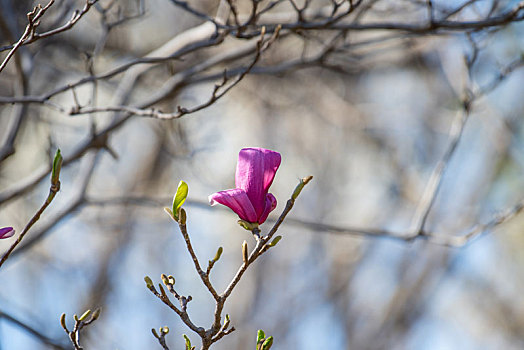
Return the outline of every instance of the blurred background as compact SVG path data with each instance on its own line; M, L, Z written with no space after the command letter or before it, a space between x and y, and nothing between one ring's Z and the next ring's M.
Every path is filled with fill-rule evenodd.
M241 246L244 239L254 248L252 235L237 225L234 212L207 204L207 195L233 186L238 150L250 146L269 148L282 153L282 163L271 189L279 205L261 231L267 233L301 177L313 175L281 229L282 241L250 267L224 308L237 330L212 346L217 349L254 349L258 328L275 337L273 349L518 349L524 348L524 243L522 215L487 227L479 235L467 236L479 225L489 224L502 211L518 212L524 196L524 99L524 5L516 1L421 1L415 0L313 1L189 1L190 13L176 0L101 0L92 5L71 28L20 47L0 75L0 225L21 230L44 201L49 189L49 165L57 147L64 156L60 193L0 270L0 350L71 348L58 320L65 311L69 325L73 314L101 307L101 317L81 334L84 349L161 349L150 328L170 327L166 342L171 349L183 348L183 332L199 347L199 338L144 286L146 274L159 283L161 272L175 276L177 292L194 297L187 310L195 324L210 327L215 303L197 276L177 225L165 213L180 180L188 182L188 231L203 266L221 245L225 252L210 276L219 292L225 288L242 262ZM3 61L28 24L26 14L42 1L0 0L0 56ZM44 15L36 31L41 33L60 27L87 4L82 0L56 0ZM196 112L161 121L149 108L176 116L178 105L188 109L206 104L213 96L213 85L222 83L224 69L228 85L239 82L221 98ZM270 36L278 23L284 24L279 37L262 53L255 46L264 23ZM434 188L432 204L422 199L432 176L441 187ZM420 207L428 209L420 231L412 231ZM240 30L234 18L248 22L255 3L257 17ZM13 239L0 241L2 253L13 243ZM203 19L202 13L217 20L216 27ZM434 173L437 166L445 170L441 177ZM144 57L157 59L136 65ZM139 109L131 114L121 106Z

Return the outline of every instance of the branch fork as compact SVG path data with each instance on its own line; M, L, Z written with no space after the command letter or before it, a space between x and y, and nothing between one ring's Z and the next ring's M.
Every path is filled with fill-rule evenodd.
M206 272L202 268L200 262L194 251L187 229L186 223L187 215L183 207L178 210L179 214L176 219L169 207L165 209L172 219L178 222L180 231L183 237L195 268L203 283L215 300L214 322L208 330L197 326L190 320L186 305L192 300L192 296L184 297L174 290L175 280L174 276L162 274L161 278L163 283L171 294L179 301L180 307L175 306L170 300L162 285L158 284L158 291L154 286L153 282L147 275L144 279L147 287L153 294L174 311L188 327L201 337L202 345L201 350L208 350L213 343L236 330L230 324L230 316L226 314L222 324L222 314L226 301L250 265L260 256L278 243L280 236L273 238L278 229L294 205L295 201L305 185L309 183L313 177L309 176L301 179L288 201L283 211L267 235L261 235L258 225L251 228L251 232L256 242L255 246L252 251L248 253L248 245L245 240L242 246L243 262L229 284L221 294L216 291L209 278L211 271L223 252L223 248L219 247L214 258L208 261ZM166 350L164 335L154 335Z

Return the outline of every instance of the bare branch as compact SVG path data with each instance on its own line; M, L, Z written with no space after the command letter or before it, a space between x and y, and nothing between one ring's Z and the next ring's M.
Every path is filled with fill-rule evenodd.
M71 29L89 10L98 0L87 0L82 10L75 10L70 20L60 27L48 31L43 33L37 33L36 30L40 23L39 21L45 13L53 4L55 0L50 0L46 6L42 8L40 4L33 9L33 11L27 14L28 22L29 22L22 36L14 45L6 47L0 49L0 52L7 49L10 49L9 53L0 65L0 72L4 69L8 62L20 46L33 43L37 40L55 35Z
M524 199L513 206L493 215L494 216L485 223L476 225L462 233L454 233L434 232L424 231L420 234L414 236L411 232L403 232L379 229L352 227L345 227L293 218L286 219L286 223L300 226L301 227L319 232L330 233L340 235L357 236L375 238L383 238L404 241L411 241L414 239L423 239L433 244L454 247L460 247L465 246L475 239L498 228L501 225L509 221L521 213L524 207Z
M45 210L51 203L60 189L60 184L59 177L62 164L62 157L60 154L60 150L58 150L56 154L52 168L51 184L50 188L49 193L45 202L35 214L24 228L14 243L10 247L0 260L0 267L3 265L13 251L21 242L24 237L30 229L40 218L40 217Z
M190 254L194 264L195 268L201 279L204 284L212 295L214 299L218 302L221 298L216 291L212 285L209 279L209 274L203 271L196 255L192 246L187 230L186 224L181 220L179 223L179 227L183 237L186 244L187 249Z
M98 0L86 0L84 7L80 10L75 10L73 14L69 20L63 25L57 28L48 31L43 33L35 33L23 44L30 44L35 41L44 38L49 37L61 33L70 29L87 13L94 4L98 2Z
M76 106L70 111L70 115L89 114L103 112L125 112L137 116L150 117L158 119L177 119L187 114L191 114L206 108L213 104L225 95L243 79L253 68L259 60L263 52L268 49L277 38L279 34L278 28L268 40L264 39L264 32L262 32L261 37L256 44L255 56L252 61L247 67L243 69L234 81L228 85L229 78L226 71L224 70L222 82L215 85L210 98L205 102L197 106L191 108L177 107L177 112L173 113L165 113L152 108L146 110L138 108L126 106L104 107L84 107Z
M153 294L177 314L184 323L193 331L203 337L206 331L201 327L197 327L190 319L188 314L186 310L181 310L170 301L161 284L159 284L160 294L156 289L152 283L149 277L145 277L147 287Z
M55 96L85 84L94 82L95 81L108 79L125 72L129 69L136 65L143 64L155 64L180 59L185 55L200 49L216 45L223 41L223 36L218 36L214 38L198 41L182 48L171 55L164 57L145 57L136 59L110 70L105 73L93 76L89 76L58 88L46 94L39 96L30 96L12 97L0 96L0 103L8 104L9 103L46 103L59 110L63 111L65 109L49 103L49 100Z
M228 27L224 25L215 20L213 17L209 16L206 14L195 9L189 5L186 1L172 0L171 1L172 3L197 17L202 19L208 22L210 22L218 29L224 29Z
M433 244L456 247L464 246L483 234L489 233L518 215L522 211L524 204L524 199L516 204L497 213L484 224L477 224L464 232L433 232L423 231L422 234L416 236L415 239L423 239ZM297 226L307 230L311 230L319 233L323 233L361 237L390 239L402 241L410 241L414 239L412 231L406 230L406 232L389 230L376 228L356 227L341 226L296 218L291 217L284 220L283 224ZM156 198L137 196L131 196L129 197L107 198L96 199L92 198L86 199L86 205L106 206L107 205L133 205L159 207L164 203L169 202L172 198ZM195 206L204 209L211 209L208 203L203 201L187 200L185 204L191 206ZM267 221L276 223L280 218L269 217ZM228 208L223 208L223 212L229 212ZM212 210L220 210L220 206Z
M55 0L50 0L47 5L42 8L40 4L36 6L33 10L27 14L28 23L23 34L19 40L15 43L3 61L0 65L0 72L4 69L8 62L15 53L18 48L26 41L30 39L33 36L37 26L40 24L39 20L45 13L53 4Z

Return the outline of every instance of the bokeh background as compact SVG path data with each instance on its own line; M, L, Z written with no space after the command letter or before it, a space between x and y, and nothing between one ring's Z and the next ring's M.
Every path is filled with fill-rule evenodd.
M523 216L517 216L458 247L449 247L421 237L411 240L371 236L375 229L409 237L414 215L432 172L449 147L452 126L467 91L474 95L466 125L450 159L424 229L439 237L460 236L504 210L512 208L524 198L524 148L523 144L524 76L522 69L524 50L524 13L520 9L515 18L500 25L473 29L413 31L389 30L295 30L284 32L262 56L255 69L221 99L200 111L172 121L133 116L106 134L108 149L93 146L76 155L78 148L122 115L112 113L68 114L77 99L80 106L111 106L125 74L90 82L51 97L52 104L0 101L0 140L4 146L14 122L18 123L13 152L0 162L0 226L14 226L19 233L47 196L48 176L29 187L35 177L46 173L57 146L67 158L75 158L63 167L60 193L14 254L0 270L0 349L69 348L58 318L65 312L71 325L72 315L101 306L102 316L83 333L82 344L87 349L160 349L150 329L168 325L167 344L173 349L183 348L183 332L198 346L198 339L173 313L146 289L143 279L147 274L159 283L161 273L175 275L178 292L194 297L187 309L196 325L210 326L215 304L195 272L177 225L164 213L181 178L189 184L188 228L197 254L205 266L220 245L225 252L213 270L212 280L219 290L225 288L242 261L241 246L244 239L254 247L252 236L237 225L237 215L223 208L207 206L207 195L233 186L238 150L249 145L280 151L283 161L270 191L279 199L272 220L282 211L300 177L314 175L280 230L283 240L249 269L225 307L236 330L212 347L218 349L253 349L258 328L275 337L273 349L515 349L524 348L524 263ZM0 75L0 96L40 96L82 78L100 74L145 55L203 21L167 0L125 1L100 1L70 30L23 47ZM254 41L230 36L222 43L153 65L137 80L125 103L136 107L160 89L169 78ZM167 112L206 102L225 68L230 71L248 65L254 52L222 61L192 75L153 106ZM381 1L365 1L341 23L426 23L428 1ZM433 1L436 20L460 8L446 19L465 22L500 16L523 4L516 1ZM8 45L20 37L27 22L25 15L39 1L0 0L1 45ZM57 27L86 2L63 0L53 5L42 22L42 30ZM276 1L268 15L296 22L291 1ZM193 7L213 17L217 13L218 1L189 1ZM331 6L332 1L310 1L307 8L313 10ZM323 60L311 60L329 44L336 48ZM249 14L251 1L238 1L238 12ZM7 250L12 240L0 241L0 251ZM270 220L261 227L266 233L272 225ZM262 0L260 9L272 3Z

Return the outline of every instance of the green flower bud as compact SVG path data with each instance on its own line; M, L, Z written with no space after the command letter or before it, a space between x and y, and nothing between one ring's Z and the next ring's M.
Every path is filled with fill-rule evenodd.
M153 283L149 276L145 276L144 279L145 282L148 289L152 289L153 287Z
M244 239L242 246L242 253L243 261L246 265L248 262L248 245L246 241Z
M179 210L186 199L188 194L188 186L184 181L180 181L178 186L177 191L173 199L172 209L172 213L173 213L176 220L178 221L178 214Z
M273 338L274 337L270 336L264 342L261 348L261 350L269 350L271 347L273 343Z
M79 321L83 321L90 315L91 311L89 308L87 311L86 311L80 316Z
M223 252L223 248L221 247L219 247L214 258L213 257L213 261L215 261L215 262L219 260Z
M271 247L277 246L275 245L281 240L282 236L278 235L280 236L276 236L268 245Z
M257 344L258 344L264 340L265 338L265 334L263 330L258 330L257 335Z

